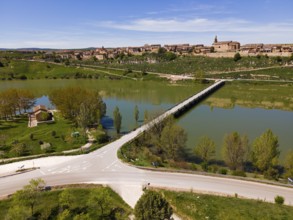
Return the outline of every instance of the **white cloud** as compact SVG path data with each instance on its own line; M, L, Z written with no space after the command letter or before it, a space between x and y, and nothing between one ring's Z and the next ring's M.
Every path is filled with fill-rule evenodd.
M184 20L180 19L158 19L147 18L134 20L128 22L120 23L111 21L101 22L95 24L96 26L109 28L116 29L133 31L154 32L188 32L193 33L216 32L237 32L241 33L254 32L261 32L265 33L276 32L293 32L293 23L271 23L261 24L250 22L245 20L235 19L213 20L204 18L188 19Z

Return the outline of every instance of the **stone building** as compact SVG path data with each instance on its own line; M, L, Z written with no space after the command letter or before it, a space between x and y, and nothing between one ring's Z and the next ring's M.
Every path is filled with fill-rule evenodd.
M240 43L235 41L218 41L217 36L216 36L214 40L213 47L214 47L214 51L217 52L234 52L239 51L240 47Z

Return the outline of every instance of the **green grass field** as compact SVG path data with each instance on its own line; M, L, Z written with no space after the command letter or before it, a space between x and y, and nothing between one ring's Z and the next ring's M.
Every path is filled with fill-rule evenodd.
M129 72L122 70L115 70L96 67L82 66L78 65L74 66L66 66L63 64L58 64L42 62L33 61L15 60L11 60L10 62L5 64L4 67L0 67L0 79L3 80L24 79L24 77L27 79L83 79L100 79L104 78L109 79L139 79L148 78L148 76L133 72Z
M249 220L253 219L258 220L278 220L276 219L288 220L292 219L293 213L293 207L289 206L273 204L258 200L241 199L234 197L225 197L193 193L189 192L177 192L171 191L161 190L165 197L167 199L174 209L175 213L177 213L184 219L189 219L204 220L208 219L219 220Z
M81 136L75 138L71 137L71 133L76 130L76 129L71 122L62 118L59 114L55 114L55 123L49 124L39 124L38 126L31 128L28 127L28 120L27 116L22 116L18 118L13 121L0 121L1 141L1 158L7 158L19 156L23 156L41 154L45 152L40 146L40 141L46 143L50 143L52 147L47 152L61 152L65 150L73 149L81 147L82 145L86 143L86 139ZM26 144L26 150L19 155L14 149L21 144ZM55 135L51 133L54 131Z
M67 219L72 219L76 216L81 214L88 215L89 219L128 219L128 216L131 214L132 210L121 198L121 197L109 188L105 187L97 186L90 186L83 188L80 186L68 186L67 190L68 190L70 197L70 204L68 208L70 214ZM64 189L54 189L51 191L41 192L41 196L38 203L36 205L33 218L28 219L57 219L58 214L63 211L62 210L59 205L59 198ZM104 208L105 206L104 215L108 216L101 216L101 211L98 204L93 204L92 203L93 207L90 206L88 201L91 193L98 194L102 193L107 195L107 199L105 198ZM18 202L13 200L13 196L12 198L0 201L0 213L1 219L5 219L9 210L14 208ZM24 206L21 204L20 206L25 208L30 211L30 206ZM31 216L29 211L27 215ZM81 217L76 219L82 219Z

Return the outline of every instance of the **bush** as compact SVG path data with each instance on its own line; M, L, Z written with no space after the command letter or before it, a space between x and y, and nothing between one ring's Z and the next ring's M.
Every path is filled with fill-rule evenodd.
M27 80L27 76L26 75L22 75L18 78L22 80Z
M54 129L51 133L52 137L55 137L56 135L56 131Z
M170 219L170 218L173 213L171 206L169 204L165 198L163 198L161 194L157 192L151 191L146 191L141 197L138 201L135 207L134 211L136 219L140 220L149 219Z
M280 205L284 204L284 200L285 202L284 197L277 195L274 200L275 200L275 203Z
M225 168L221 168L219 171L219 174L226 175L228 172L229 171Z
M238 53L237 52L234 56L234 61L236 62L240 60L242 58L240 54Z
M264 176L266 179L273 180L278 180L280 176L278 169L274 168L270 167L272 168L270 168L266 171L264 172Z
M246 177L246 173L244 171L238 170L236 170L232 172L233 177L234 176L237 176Z

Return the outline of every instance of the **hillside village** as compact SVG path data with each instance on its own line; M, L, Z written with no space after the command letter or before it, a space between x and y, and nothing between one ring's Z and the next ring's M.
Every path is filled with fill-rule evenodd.
M259 55L278 56L291 56L293 49L293 44L265 44L261 43L255 44L246 44L242 45L236 41L218 41L217 35L212 45L208 46L201 44L192 45L187 43L181 44L162 45L158 44L145 44L144 46L128 47L107 48L101 47L102 48L97 48L78 50L57 50L55 54L60 56L64 59L76 59L85 60L93 58L99 60L113 59L118 57L120 54L127 55L139 56L145 53L158 53L162 47L164 51L171 52L179 56L198 56L221 57L233 57L237 51L242 56L255 56ZM51 52L47 52L46 55L50 56Z

